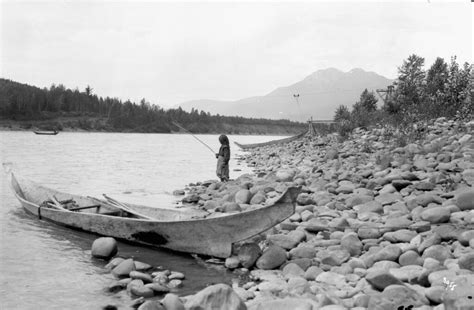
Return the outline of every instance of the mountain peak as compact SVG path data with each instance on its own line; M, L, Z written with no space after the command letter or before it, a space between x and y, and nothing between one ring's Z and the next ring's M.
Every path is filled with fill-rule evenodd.
M349 73L353 73L351 74L358 73L368 73L368 72L360 68L353 68L353 69L348 72Z
M193 106L203 110L224 115L237 115L251 117L276 118L287 118L302 121L312 116L316 119L331 119L337 107L342 104L349 107L359 100L361 92L365 89L372 90L388 86L392 81L374 72L364 70L360 68L355 68L345 72L331 67L324 69L317 70L302 80L291 85L279 87L266 95L256 98L247 98L231 102L202 102L198 105L194 101L182 104L189 109ZM300 94L296 102L293 94Z

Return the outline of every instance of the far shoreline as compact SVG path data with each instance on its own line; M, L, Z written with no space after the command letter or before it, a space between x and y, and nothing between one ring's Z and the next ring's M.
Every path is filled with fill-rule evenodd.
M186 135L190 133L177 131L173 132L148 132L126 131L117 131L95 130L87 130L79 128L64 128L61 130L57 130L59 134L63 132L84 133L116 133L139 134L179 134ZM36 127L29 128L13 127L0 126L0 132L29 132L34 133L34 131L44 131L46 130ZM223 133L229 135L254 136L278 136L280 137L291 136L294 134L270 133L261 134L257 133ZM223 134L220 132L210 132L206 133L191 133L197 135L216 135Z

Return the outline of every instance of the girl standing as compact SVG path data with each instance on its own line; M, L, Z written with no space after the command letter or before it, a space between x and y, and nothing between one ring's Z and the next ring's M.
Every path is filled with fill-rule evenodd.
M221 144L219 151L220 152L216 154L216 158L218 159L216 173L222 182L225 182L229 180L229 170L230 150L229 141L227 136L226 135L222 135L219 137L219 141Z

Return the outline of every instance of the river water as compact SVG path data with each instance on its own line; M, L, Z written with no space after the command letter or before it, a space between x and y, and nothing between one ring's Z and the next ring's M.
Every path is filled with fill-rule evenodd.
M216 179L215 172L216 159L212 152L189 135L63 132L55 136L36 135L31 132L5 132L0 132L0 159L2 163L9 163L17 175L39 182L46 186L70 193L100 197L104 193L122 201L161 207L175 207L178 199L170 194L176 189L181 189L192 182ZM99 309L109 304L116 305L120 309L128 309L131 299L125 291L115 294L107 293L105 289L115 278L104 269L106 262L91 258L90 247L96 235L75 231L42 221L25 213L9 188L7 176L2 170L0 192L0 309ZM176 292L180 295L192 294L210 284L221 282L230 283L234 275L217 266L203 264L189 255L119 242L119 255L184 273L186 277L183 287ZM230 136L232 156L230 166L231 179L252 171L234 157L242 153L232 142L255 143L278 138L267 136ZM197 135L217 152L220 146L217 135Z

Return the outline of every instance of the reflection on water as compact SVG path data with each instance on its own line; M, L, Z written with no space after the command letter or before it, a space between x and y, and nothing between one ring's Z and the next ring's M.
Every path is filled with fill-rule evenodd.
M187 183L217 178L214 174L216 159L210 151L187 135L99 133L61 133L56 136L39 136L29 132L0 132L0 162L12 162L15 173L61 191L83 195L100 196L104 193L124 201L162 207L172 207L177 198L170 195L173 190L183 188ZM96 236L88 233L76 231L43 221L24 212L10 190L4 174L1 174L0 196L0 309L99 309L106 304L127 305L131 298L124 292L113 294L103 291L114 278L103 268L107 262L90 258L90 247ZM183 286L177 293L183 295L192 293L212 283L223 282L229 283L232 275L221 268L213 268L200 264L189 255L151 248L137 246L120 242L119 255L133 258L152 265L182 272L187 276ZM230 140L245 143L254 143L270 140L274 137L254 136L229 136ZM249 168L240 165L234 157L231 161L231 179L238 176L234 169L241 169L240 174L250 172ZM204 141L217 151L219 147L217 135L200 135L200 139ZM231 144L231 150L234 156L239 154L238 148Z

